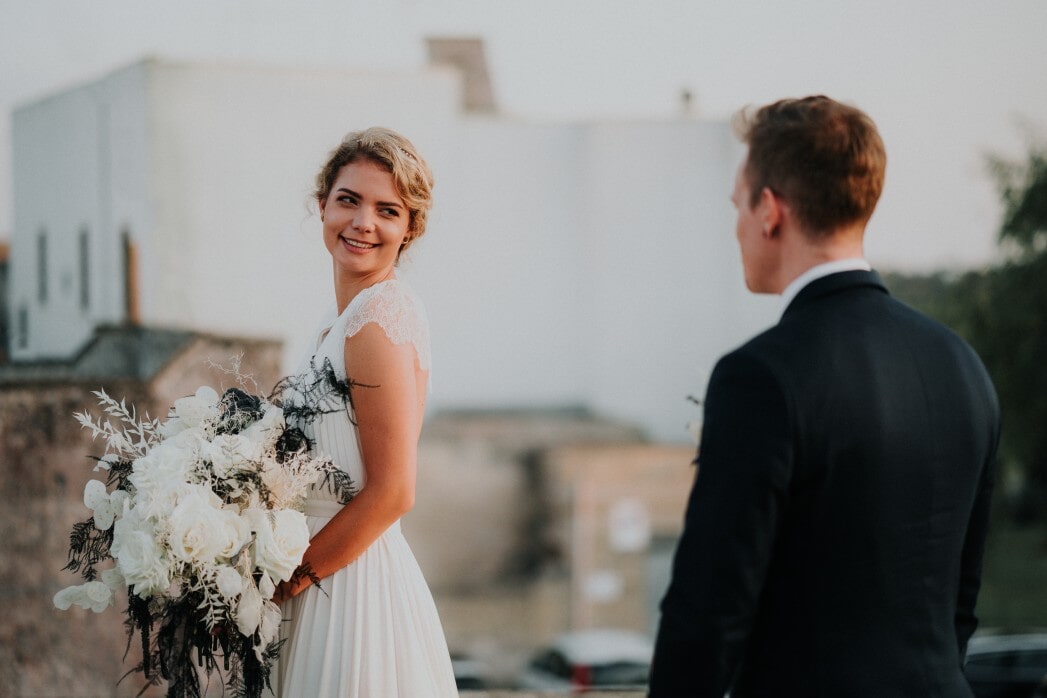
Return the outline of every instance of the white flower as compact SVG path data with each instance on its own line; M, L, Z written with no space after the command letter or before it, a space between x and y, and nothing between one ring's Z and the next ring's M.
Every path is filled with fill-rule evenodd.
M197 454L193 449L182 448L170 442L162 442L154 447L144 456L134 461L128 480L137 490L136 498L139 504L145 508L149 515L159 519L170 514L179 499L186 493L191 470L197 461Z
M256 507L247 509L243 515L255 535L254 550L254 562L256 567L270 575L274 580L287 581L300 563L309 543L309 532L305 516L300 512L286 509L270 512Z
M116 560L119 571L138 596L143 597L165 590L171 583L171 562L165 558L156 538L153 524L136 507L131 509L115 523L111 553Z
M173 415L182 422L183 426L190 428L195 427L217 416L218 410L219 396L215 390L207 386L203 386L196 391L195 395L181 398L175 401L172 410Z
M259 642L254 647L257 658L262 662L264 651L272 641L276 639L282 619L282 614L280 608L274 603L270 601L264 601L261 610L261 617L258 629L259 637Z
M218 567L217 573L215 575L215 582L220 594L227 599L231 599L241 593L243 585L243 579L239 572L234 568L228 565L223 565Z
M84 496L84 505L93 510L93 516L96 528L100 530L108 530L113 524L115 518L123 513L125 503L129 498L129 494L121 489L108 494L104 484L97 480L89 480L85 487Z
M260 592L264 599L271 600L276 591L276 587L272 579L268 573L263 572L258 582L258 587Z
M55 594L53 601L55 606L61 610L67 610L72 604L100 613L110 606L113 600L113 591L101 581L92 581L81 585L67 587Z
M117 592L126 589L127 583L118 568L112 568L101 572L101 581L110 589L114 592Z
M236 610L236 621L238 630L245 636L249 636L254 633L261 621L261 615L263 600L261 595L252 580L245 580L239 603Z
M243 433L245 437L259 445L262 450L267 450L273 447L285 428L285 421L283 412L281 408L269 405L262 418L250 425Z
M246 434L223 434L216 436L212 442L205 447L205 457L211 461L216 476L223 479L240 471L252 469L254 464L261 460L263 453L262 445L259 441L248 438Z
M236 511L223 509L221 499L205 485L188 485L188 491L183 494L172 512L168 522L170 535L168 541L172 554L180 559L191 562L208 563L220 558L229 558L243 547L249 540L250 532L246 522L242 520Z

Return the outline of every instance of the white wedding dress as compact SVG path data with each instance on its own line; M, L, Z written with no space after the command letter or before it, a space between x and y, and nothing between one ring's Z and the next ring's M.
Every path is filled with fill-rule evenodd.
M438 698L457 695L448 648L431 594L397 521L371 545L361 557L321 582L323 592L312 585L285 605L281 635L284 639L275 684L279 698ZM429 335L423 306L408 286L397 280L387 280L358 293L339 317L332 308L318 333L314 358L317 366L328 359L339 378L345 379L344 340L369 323L377 323L395 344L412 343L422 368L429 369ZM335 464L349 473L359 489L367 485L354 425L345 410L327 415L302 430L314 441L316 453L330 455ZM341 507L329 490L314 488L305 507L311 536L316 534Z

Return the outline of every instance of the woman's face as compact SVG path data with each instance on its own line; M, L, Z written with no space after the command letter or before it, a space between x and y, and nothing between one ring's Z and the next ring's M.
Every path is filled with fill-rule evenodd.
M381 280L391 273L402 244L407 236L410 218L409 211L396 190L392 174L374 161L365 159L352 162L340 170L326 198L320 201L320 207L325 245L337 266L356 276L376 276Z

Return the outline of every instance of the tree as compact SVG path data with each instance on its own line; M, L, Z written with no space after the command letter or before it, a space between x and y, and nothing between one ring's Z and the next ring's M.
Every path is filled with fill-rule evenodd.
M1019 519L1047 519L1047 426L1047 146L1032 146L1026 160L1019 163L991 157L989 163L1005 209L998 239L1004 261L987 270L966 272L958 275L888 276L888 283L897 295L953 328L973 345L991 374L999 396L1003 416L1000 448L1001 488L1020 490L1020 496L1012 500L1011 512Z
M1004 215L998 239L1007 260L989 272L987 302L975 311L979 319L970 341L980 352L993 377L1000 399L1003 418L1001 456L1005 464L1024 475L1026 493L1033 507L1028 513L1041 519L1047 514L1047 432L1047 239L1047 147L1034 145L1024 162L1016 163L997 158L990 159L1004 207Z

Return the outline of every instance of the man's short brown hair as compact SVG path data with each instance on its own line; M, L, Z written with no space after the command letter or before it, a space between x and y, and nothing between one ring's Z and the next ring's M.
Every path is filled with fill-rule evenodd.
M752 195L751 205L755 206L764 188L768 188L791 206L802 226L813 235L829 234L843 226L866 222L872 214L882 190L886 163L886 152L875 125L867 115L857 108L842 104L824 96L813 96L799 99L785 99L755 110L742 110L735 117L735 128L741 140L750 147L744 173Z

